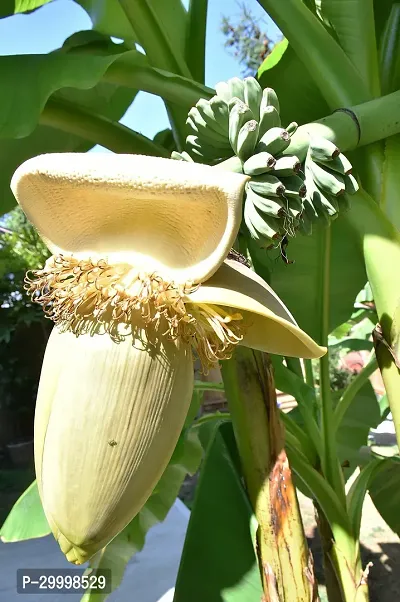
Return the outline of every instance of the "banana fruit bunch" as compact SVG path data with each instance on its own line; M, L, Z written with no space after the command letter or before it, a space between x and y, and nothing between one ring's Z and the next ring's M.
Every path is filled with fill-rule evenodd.
M357 181L352 174L352 166L350 162L331 141L321 137L311 137L309 147L305 161L304 168L306 191L306 195L303 201L303 210L300 222L300 230L307 235L312 233L312 224L316 222L328 224L339 216L339 212L349 208L349 202L348 195L354 194L359 189Z
M189 112L187 123L190 132L186 140L187 152L173 153L172 158L188 161L192 159L214 165L234 156L237 162L228 167L252 177L246 188L246 197L244 215L245 223L251 236L257 240L261 246L271 247L287 233L293 234L297 227L302 210L302 200L306 193L304 182L300 175L301 165L297 157L281 154L289 147L291 137L297 128L297 124L292 123L285 129L281 126L279 101L275 92L269 88L262 90L256 79L249 77L242 80L236 77L216 85L216 95L209 101L202 99Z
M249 175L250 179L246 186L246 196L244 206L244 226L251 237L263 248L273 248L286 236L294 237L297 231L311 235L313 223L329 224L348 203L347 194L353 194L358 188L357 183L351 172L351 164L333 143L323 138L311 137L301 149L297 149L306 160L302 163L291 150L290 145L298 126L294 122L283 128L281 123L279 99L273 89L267 88L263 90L255 78L249 77L243 80L234 78L216 85L216 96L208 100L200 99L190 111L186 122L190 132L186 140L186 152L172 152L172 159L201 162L221 167Z

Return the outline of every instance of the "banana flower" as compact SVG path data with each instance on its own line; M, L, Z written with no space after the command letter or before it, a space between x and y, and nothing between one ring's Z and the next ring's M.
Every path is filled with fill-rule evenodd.
M279 298L261 278L241 263L226 259L238 233L242 212L242 200L247 177L202 165L145 156L101 154L47 154L28 160L15 172L11 186L20 205L53 254L43 268L27 275L27 290L55 323L44 357L35 413L35 466L42 505L54 535L68 560L80 565L110 542L142 508L169 462L185 420L193 389L193 351L205 368L230 356L237 343L284 356L315 358L325 353L296 323Z

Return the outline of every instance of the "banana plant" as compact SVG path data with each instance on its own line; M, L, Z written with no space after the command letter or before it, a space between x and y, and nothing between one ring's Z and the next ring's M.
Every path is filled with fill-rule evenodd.
M69 561L113 570L112 588L118 587L128 559L143 546L146 530L166 515L186 472L196 471L203 453L199 480L175 590L175 602L208 600L285 602L318 600L318 588L299 513L295 485L315 502L322 542L329 602L367 602L369 569L361 564L359 540L362 504L369 487L378 510L395 531L400 527L388 493L398 487L398 458L382 458L375 450L363 457L359 451L383 416L368 378L379 365L398 438L400 434L399 283L400 236L398 154L400 134L400 4L391 0L258 0L285 36L261 65L256 78L234 78L211 89L204 82L207 0L190 0L187 10L180 0L78 0L93 22L93 30L75 33L57 50L45 55L1 56L0 67L5 94L0 97L1 212L10 211L17 199L54 256L27 279L27 289L56 325L45 357L36 413L35 446L37 479L16 504L1 530L3 541L17 541L53 532ZM163 98L171 128L151 140L117 122L140 89ZM230 413L193 421L207 383L192 382L191 347L206 367L219 360ZM331 390L328 352L341 348L372 350L372 360L344 390ZM369 280L375 307L368 310L368 333L337 339L335 332L350 333L361 320L353 301ZM1 17L44 8L44 0L17 1L1 11ZM275 387L294 396L298 407L286 415L276 409ZM111 157L80 155L98 143L117 154ZM138 349L119 339L142 332ZM161 334L160 324L171 338L148 349ZM128 189L135 200L134 211L125 204ZM119 436L109 437L105 424L114 424ZM124 408L134 420L126 434ZM91 460L75 472L77 460L86 456ZM84 601L99 600L99 593L86 592ZM358 473L349 487L345 482L357 467ZM69 503L82 491L82 505ZM76 428L80 411L85 428Z

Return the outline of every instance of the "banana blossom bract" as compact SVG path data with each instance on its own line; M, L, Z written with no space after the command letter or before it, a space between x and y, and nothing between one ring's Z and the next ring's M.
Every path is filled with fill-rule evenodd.
M143 156L102 154L47 154L28 160L15 172L11 186L19 203L53 254L44 267L27 276L27 289L56 325L49 339L42 368L35 415L35 464L38 486L46 517L64 554L72 563L81 564L111 541L142 508L168 464L182 428L193 392L193 349L205 367L230 356L236 343L278 354L308 358L319 357L326 351L301 331L281 301L263 280L238 261L226 260L239 229L246 176L191 163Z

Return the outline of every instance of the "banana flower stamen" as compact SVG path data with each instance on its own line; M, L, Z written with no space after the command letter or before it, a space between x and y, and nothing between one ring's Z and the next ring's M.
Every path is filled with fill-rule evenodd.
M208 304L185 304L184 299L200 287L189 282L183 285L165 282L157 273L147 274L124 264L111 266L103 259L94 262L61 255L48 259L45 268L28 273L25 280L25 287L33 302L42 305L45 313L63 332L70 331L78 336L88 332L88 326L99 334L108 334L115 343L129 336L136 339L139 324L152 325L157 332L162 321L168 326L162 334L173 341L179 339L192 345L206 371L218 361L230 358L234 348L243 338L241 313Z

